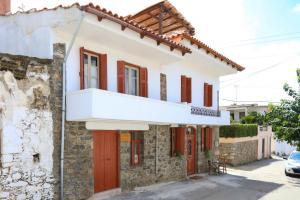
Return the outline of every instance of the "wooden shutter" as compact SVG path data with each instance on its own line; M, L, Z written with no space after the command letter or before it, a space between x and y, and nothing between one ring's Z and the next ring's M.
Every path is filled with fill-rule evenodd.
M99 73L99 89L107 90L107 54L100 54L99 57L99 61L100 63L99 68L100 68Z
M213 86L211 85L208 86L208 92L209 94L208 97L209 95L208 100L208 106L211 107L212 106L213 98Z
M125 62L123 61L117 61L117 80L118 92L121 93L125 93Z
M213 143L212 132L212 128L208 129L210 130L210 149L212 149Z
M84 89L84 47L81 47L80 50L80 70L79 74L80 78L80 88L81 90Z
M192 102L192 82L191 78L186 78L186 91L187 89L186 93L187 91L186 97L187 95L187 102L190 103Z
M187 92L187 83L186 79L187 80L186 76L183 76L182 74L181 79L181 102L187 102L187 94L186 96Z
M181 154L182 155L184 155L185 143L185 128L183 127L180 127L176 128L176 148L177 152Z
M204 83L204 106L208 107L208 101L209 103L208 95L209 91L208 87L209 87L208 83Z
M139 96L146 97L148 97L148 77L147 68L140 68L139 81Z

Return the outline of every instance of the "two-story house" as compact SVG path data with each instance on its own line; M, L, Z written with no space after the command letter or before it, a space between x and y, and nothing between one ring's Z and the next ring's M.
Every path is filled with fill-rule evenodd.
M97 193L110 190L126 190L163 181L179 180L206 170L208 155L212 157L218 153L219 126L230 124L229 112L219 110L219 77L240 71L244 68L206 45L194 37L195 29L169 1L163 1L132 15L121 17L99 6L75 4L69 7L59 6L53 9L33 10L13 14L7 13L0 17L0 85L3 89L1 100L5 112L11 110L12 115L3 115L0 119L2 125L1 140L2 172L0 179L8 182L2 186L3 195L13 198L24 193L30 198L31 191L41 196L58 198L58 194L67 199L86 199ZM7 179L15 176L13 172L5 171L7 167L13 167L20 171L21 180ZM31 175L46 180L34 188L30 183ZM10 184L22 180L21 188ZM10 96L11 91L22 95ZM36 176L42 172L44 176Z

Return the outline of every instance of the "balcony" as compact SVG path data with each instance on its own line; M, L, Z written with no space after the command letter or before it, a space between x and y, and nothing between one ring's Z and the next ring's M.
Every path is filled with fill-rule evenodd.
M85 121L87 129L105 129L109 130L113 129L128 130L147 130L149 124L155 124L164 125L171 124L175 125L180 124L205 125L229 125L230 121L229 112L225 111L217 112L213 112L208 110L198 109L187 104L169 102L153 99L129 95L113 92L97 89L87 89L78 91L67 93L67 121Z

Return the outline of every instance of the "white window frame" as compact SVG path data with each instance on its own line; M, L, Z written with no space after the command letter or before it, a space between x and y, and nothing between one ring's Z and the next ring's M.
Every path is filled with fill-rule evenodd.
M91 85L91 66L92 68L91 62L91 58L94 57L97 59L97 84L96 88L99 88L99 82L100 76L99 78L100 62L99 55L86 52L82 53L84 54L84 88L92 88ZM85 59L85 55L86 55L88 59L87 70L86 68Z
M125 64L125 93L128 94L132 95L139 96L139 86L140 82L139 78L140 80L139 68L137 67L131 66L127 64ZM133 88L132 83L132 77L130 72L132 71L130 70L135 70L137 73L137 81L136 79L137 89L136 94L127 93L126 88L126 68L129 69L128 84L129 84L128 86L128 90L131 91L132 86Z

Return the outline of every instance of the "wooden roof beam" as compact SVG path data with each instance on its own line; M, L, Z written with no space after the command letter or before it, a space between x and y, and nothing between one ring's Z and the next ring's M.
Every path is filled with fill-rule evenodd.
M161 27L164 29L174 25L178 23L180 23L176 21L176 22L170 24L166 26ZM152 31L158 31L158 28L157 28ZM180 25L182 25L181 23Z
M182 25L178 26L177 26L171 29L163 31L162 34L164 34L175 30L180 28L184 28L184 26Z

